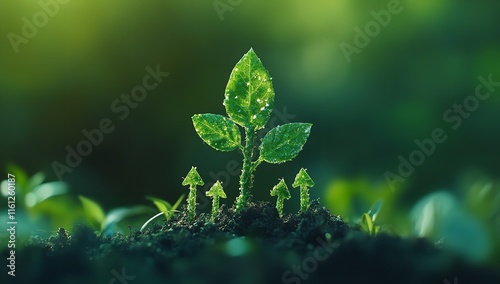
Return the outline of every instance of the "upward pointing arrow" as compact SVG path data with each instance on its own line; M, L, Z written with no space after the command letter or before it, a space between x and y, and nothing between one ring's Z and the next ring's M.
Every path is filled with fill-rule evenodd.
M182 183L183 186L189 185L191 189L191 187L195 187L199 185L203 187L204 183L201 177L197 171L197 169L196 167L192 167L190 171L189 171L187 175L184 179Z
M280 218L283 214L284 200L286 199L290 199L291 197L290 193L286 184L283 178L281 178L279 183L275 186L273 188L270 193L271 196L277 196L277 202L276 207L278 211Z
M196 167L192 167L185 178L184 179L182 183L183 187L189 185L190 190L188 196L187 200L188 204L188 222L192 222L195 216L196 204L196 186L201 186L205 185L201 177L197 171Z
M219 207L219 198L227 198L227 197L223 189L223 187L220 181L217 181L210 189L210 190L206 192L206 196L211 197L213 196L211 217L211 218L213 222L218 213Z
M304 212L306 211L310 204L309 190L308 187L312 187L316 184L314 182L308 174L306 169L302 168L301 168L298 174L297 174L293 184L291 186L295 188L300 187L300 193L301 211Z

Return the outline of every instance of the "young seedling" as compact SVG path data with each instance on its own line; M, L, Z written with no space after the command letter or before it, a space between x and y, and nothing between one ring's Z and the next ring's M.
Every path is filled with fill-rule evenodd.
M236 65L232 71L225 92L225 97L223 104L229 117L216 114L197 114L192 117L194 128L202 140L214 149L225 152L237 149L241 150L243 154L243 164L240 179L240 194L236 201L236 211L246 208L253 182L253 173L263 161L274 164L286 162L295 158L302 149L309 136L312 124L308 123L289 123L272 129L265 135L259 148L260 154L257 158L255 155L255 140L257 131L265 127L274 107L275 95L270 75L254 52L251 48ZM238 125L243 128L245 135L245 143L241 144L241 134Z
M190 189L187 200L188 206L188 221L191 222L194 220L196 208L196 186L201 186L205 185L201 177L198 172L197 173L196 167L192 167L188 174L187 175L184 179L182 183L183 187L189 185Z
M145 198L152 201L160 212L156 214L145 222L140 229L141 233L143 231L146 226L159 216L164 215L167 222L176 212L180 212L177 209L180 204L182 201L185 195L183 193L178 199L174 205L172 205L167 201L156 197L148 196Z
M308 187L312 187L316 184L314 182L308 174L306 170L307 169L302 168L301 169L297 175L292 186L294 188L300 187L300 210L301 212L305 212L308 208L310 204L309 190Z
M381 228L380 226L375 226L374 224L377 217L383 205L383 201L384 200L380 199L373 204L367 212L363 214L360 221L360 225L361 229L367 233L372 236L377 235Z
M277 199L276 208L278 212L280 217L282 217L283 213L284 201L286 199L290 199L291 197L289 190L284 180L285 179L280 179L280 182L275 186L273 188L270 192L271 196L277 196Z
M180 204L184 198L185 194L182 194L175 203L176 204L172 205L167 201L156 197L148 196L145 198L153 202L154 204L160 212L164 213L165 217L167 221L177 212L179 212L177 209Z
M374 223L374 218L373 220L369 213L364 213L362 216L360 224L362 230L369 234L370 236L374 236L377 235L380 230L380 226L375 226Z
M211 219L213 223L218 213L219 207L219 198L227 198L227 197L223 189L223 187L219 180L210 188L210 190L206 192L206 196L211 197L213 198L212 205Z

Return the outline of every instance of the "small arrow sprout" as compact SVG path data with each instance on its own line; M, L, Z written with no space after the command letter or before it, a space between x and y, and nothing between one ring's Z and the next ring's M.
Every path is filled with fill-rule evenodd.
M197 171L196 167L192 167L185 178L184 179L182 183L183 187L189 185L190 189L187 200L188 206L188 221L191 222L194 220L196 208L196 186L201 186L205 185L201 177Z
M214 221L216 216L217 216L219 208L219 198L227 198L227 197L223 189L223 187L220 181L217 181L210 189L210 190L206 192L206 196L208 197L212 197L213 198L212 203L212 207L211 218L212 222Z
M291 197L289 190L283 178L281 178L279 183L275 186L273 188L270 193L271 196L277 196L277 199L276 208L278 212L280 217L282 217L283 213L284 201L286 199L290 199Z
M310 200L309 191L308 187L312 187L316 184L314 182L308 174L306 169L302 168L301 168L299 172L296 176L296 177L292 186L294 188L300 187L300 210L301 212L305 212L308 208L310 204Z

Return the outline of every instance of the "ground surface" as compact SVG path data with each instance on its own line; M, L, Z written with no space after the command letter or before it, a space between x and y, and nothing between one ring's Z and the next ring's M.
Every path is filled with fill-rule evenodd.
M380 234L376 237L370 237L354 228L350 228L340 217L332 215L315 200L307 212L295 215L285 215L283 219L279 218L276 209L269 203L253 203L240 213L235 213L223 206L215 223L210 223L207 215L200 214L194 224L188 225L185 215L179 214L163 225L153 226L142 233L134 232L126 236L118 235L111 238L98 237L87 227L79 226L70 234L62 230L58 234L47 239L33 239L28 247L17 252L17 274L16 278L1 274L2 283L114 283L118 284L135 283L260 283L346 283L451 284L500 283L500 272L487 267L469 264L450 252L437 248L431 243L423 239L406 239ZM2 259L7 258L7 251L3 250Z

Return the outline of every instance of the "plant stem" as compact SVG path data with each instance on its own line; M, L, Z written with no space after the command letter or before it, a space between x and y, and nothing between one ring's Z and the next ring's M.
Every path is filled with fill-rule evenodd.
M301 211L304 212L308 209L310 203L310 199L307 187L301 187L300 190Z
M212 209L211 216L211 220L214 221L218 213L219 205L219 198L214 196L212 203Z
M190 189L188 196L188 221L191 222L194 220L195 215L196 197L196 188L195 186L191 186Z
M282 217L283 213L284 201L284 199L283 199L279 197L278 197L277 201L276 208L278 212L280 217Z
M236 211L239 211L247 206L248 199L250 190L252 188L253 178L253 172L258 164L253 165L252 161L255 135L255 131L253 127L249 128L245 128L245 145L243 151L243 158L244 156L242 171L240 178L240 194L236 201Z

